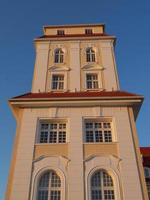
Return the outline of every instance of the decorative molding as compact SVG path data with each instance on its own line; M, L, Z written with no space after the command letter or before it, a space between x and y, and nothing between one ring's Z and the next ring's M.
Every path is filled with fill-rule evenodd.
M48 69L50 71L69 71L70 69L70 68L63 64L59 65L57 65L49 66Z

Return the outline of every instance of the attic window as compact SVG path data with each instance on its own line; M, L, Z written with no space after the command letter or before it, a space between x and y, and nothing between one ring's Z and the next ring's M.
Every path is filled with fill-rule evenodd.
M85 33L86 35L90 35L94 33L93 32L92 29L85 29Z
M57 35L65 35L65 34L64 30L57 30Z

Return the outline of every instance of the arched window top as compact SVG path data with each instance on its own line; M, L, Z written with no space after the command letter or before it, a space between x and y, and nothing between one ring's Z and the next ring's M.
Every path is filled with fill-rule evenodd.
M64 52L61 48L57 48L56 50L55 48L55 53L54 62L57 63L63 63L64 61Z
M86 50L86 61L89 62L95 62L95 51L92 47L88 47Z
M144 170L145 178L150 178L150 168L148 167L144 167Z
M114 190L114 186L112 178L105 170L98 170L92 175L91 180L91 200L115 200Z
M57 175L55 171L51 170L47 171L41 176L39 180L38 189L37 200L47 200L52 199L61 200L61 180L59 176Z

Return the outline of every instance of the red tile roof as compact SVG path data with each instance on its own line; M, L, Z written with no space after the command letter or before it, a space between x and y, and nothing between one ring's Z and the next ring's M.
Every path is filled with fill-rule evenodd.
M35 93L28 93L18 96L11 98L13 99L17 99L21 98L25 99L30 98L78 98L95 97L109 98L114 97L114 98L125 97L139 97L143 98L143 96L131 93L124 91L85 91L81 92L57 92Z
M145 157L150 157L150 147L140 147L141 154Z

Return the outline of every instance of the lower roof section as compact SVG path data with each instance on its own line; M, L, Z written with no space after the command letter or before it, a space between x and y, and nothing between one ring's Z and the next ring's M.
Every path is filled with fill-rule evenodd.
M108 107L119 106L132 107L135 119L136 119L144 98L140 95L135 94L124 91L83 91L81 92L60 92L32 93L28 93L18 96L14 97L9 100L9 103L13 111L19 108L40 108L59 107L86 107L101 106Z
M124 91L83 91L81 92L55 92L35 93L28 93L18 96L12 98L12 100L15 99L39 99L43 98L43 99L47 98L51 99L56 98L89 98L93 97L106 98L112 98L116 97L117 98L122 97L133 98L143 98L143 96L142 95L138 95L133 93L131 93Z

